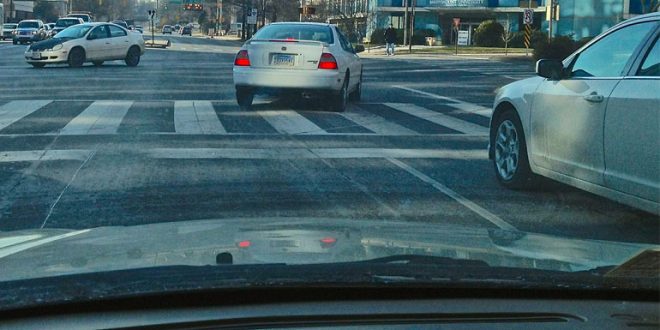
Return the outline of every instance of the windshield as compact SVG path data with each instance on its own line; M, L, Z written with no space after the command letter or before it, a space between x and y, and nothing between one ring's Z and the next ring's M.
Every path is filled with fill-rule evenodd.
M5 29L15 29L17 26L17 24L4 24L3 27Z
M72 39L80 38L84 37L87 33L92 27L93 26L85 25L75 25L65 29L58 33L57 33L55 37L60 38L74 38Z
M37 22L31 21L27 21L29 22L21 22L18 24L18 28L39 28L39 23Z
M326 26L320 26L297 24L274 24L266 27L260 30L254 35L254 39L287 39L304 40L319 41L327 43L333 43L333 35L331 29Z
M5 30L0 41L0 317L16 294L35 305L84 300L118 285L138 297L151 282L160 291L221 288L333 286L342 287L407 287L545 290L562 294L574 289L660 293L660 271L655 261L660 247L660 112L659 13L649 0L538 1L486 0L237 1L233 0L59 1L6 1L3 22L21 22L18 30ZM262 278L240 277L244 269L258 270ZM37 29L42 22L57 22L55 30ZM210 269L232 278L199 275ZM272 267L297 270L283 276ZM176 283L152 282L158 276ZM73 17L93 20L81 25Z
M80 22L76 19L60 19L56 22L55 26L58 27L68 27L73 25L80 24Z

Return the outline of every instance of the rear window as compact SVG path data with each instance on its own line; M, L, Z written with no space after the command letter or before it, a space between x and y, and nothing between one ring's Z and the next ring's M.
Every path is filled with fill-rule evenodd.
M76 19L60 19L56 22L56 26L59 27L67 27L81 23Z
M275 24L264 27L254 35L253 39L274 39L283 40L287 39L296 40L303 40L318 41L330 44L334 42L331 29L327 26L301 24Z
M21 22L18 24L18 28L39 28L39 23L37 22L31 21L29 22Z
M83 21L88 22L90 21L90 17L87 15L78 15L72 14L68 16L71 17L75 17L83 19Z

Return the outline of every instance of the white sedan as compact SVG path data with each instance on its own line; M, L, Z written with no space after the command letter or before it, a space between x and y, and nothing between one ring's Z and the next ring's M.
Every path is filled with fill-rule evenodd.
M274 91L288 91L299 92L305 97L330 95L332 108L337 111L345 111L349 99L357 101L361 98L362 65L357 53L364 50L364 46L353 47L335 25L320 23L296 23L273 23L261 29L248 41L243 46L235 57L233 73L237 101L240 106L250 106L256 93Z
M660 214L660 43L660 12L630 19L613 27L568 57L562 62L555 60L539 60L535 69L540 76L512 83L502 88L496 97L491 122L489 155L493 161L497 178L505 187L520 188L530 186L535 173L655 214Z
M120 26L110 23L86 23L68 27L57 34L51 39L33 44L27 48L24 55L27 62L36 67L42 67L48 64L67 63L72 67L80 67L86 62L91 62L99 67L104 61L117 60L124 60L128 66L137 66L145 49L144 40L141 34L129 31Z

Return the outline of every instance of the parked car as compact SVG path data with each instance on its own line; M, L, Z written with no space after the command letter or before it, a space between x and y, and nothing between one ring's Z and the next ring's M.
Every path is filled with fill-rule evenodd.
M54 36L61 31L68 27L79 24L83 24L84 22L81 18L75 17L67 17L63 18L60 18L56 21L55 26L51 31L51 37Z
M536 70L538 76L513 83L501 88L495 99L491 122L489 155L493 162L497 179L505 186L515 188L529 187L536 174L660 215L660 44L658 40L660 12L628 19L613 27L562 61L544 59L537 61Z
M13 37L13 44L24 43L39 41L46 39L46 32L44 24L41 20L23 20L18 23L17 27L16 32Z
M192 27L190 26L185 26L181 28L180 34L183 35L187 35L192 36Z
M93 22L93 20L90 14L84 13L71 13L66 16L68 17L80 18L82 19L84 23L89 23Z
M329 96L333 110L345 111L349 99L359 100L361 95L362 65L357 53L364 50L364 46L353 47L335 25L322 23L273 23L261 29L248 41L242 47L234 59L233 76L238 104L242 106L251 106L254 95L264 90L285 90L301 92L305 95Z
M172 34L172 26L168 25L164 25L162 28L162 34Z
M124 28L125 29L129 30L129 27L126 21L120 20L115 20L110 23L112 23L118 25Z
M5 23L7 24L3 24L2 32L1 36L2 40L13 38L13 36L16 30L18 24L12 23Z
M24 54L26 61L35 67L42 67L47 64L68 63L72 67L80 67L86 62L91 62L99 67L104 61L113 60L124 60L128 66L137 66L144 51L144 40L140 34L132 33L120 26L110 23L86 23L72 26L60 32L52 39L36 43L27 48Z

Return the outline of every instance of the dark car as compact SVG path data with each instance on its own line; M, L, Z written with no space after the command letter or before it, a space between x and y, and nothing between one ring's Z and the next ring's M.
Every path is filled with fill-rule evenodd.
M118 25L128 30L130 30L128 25L126 21L122 20L115 20L110 23L112 23Z
M187 35L192 36L192 27L188 26L185 26L181 28L181 30L180 34L183 35Z
M12 38L17 27L17 24L13 23L5 23L2 28L2 32L1 39L3 40Z
M46 39L44 23L40 20L24 20L18 23L15 36L13 34L13 44L33 42L40 41Z

